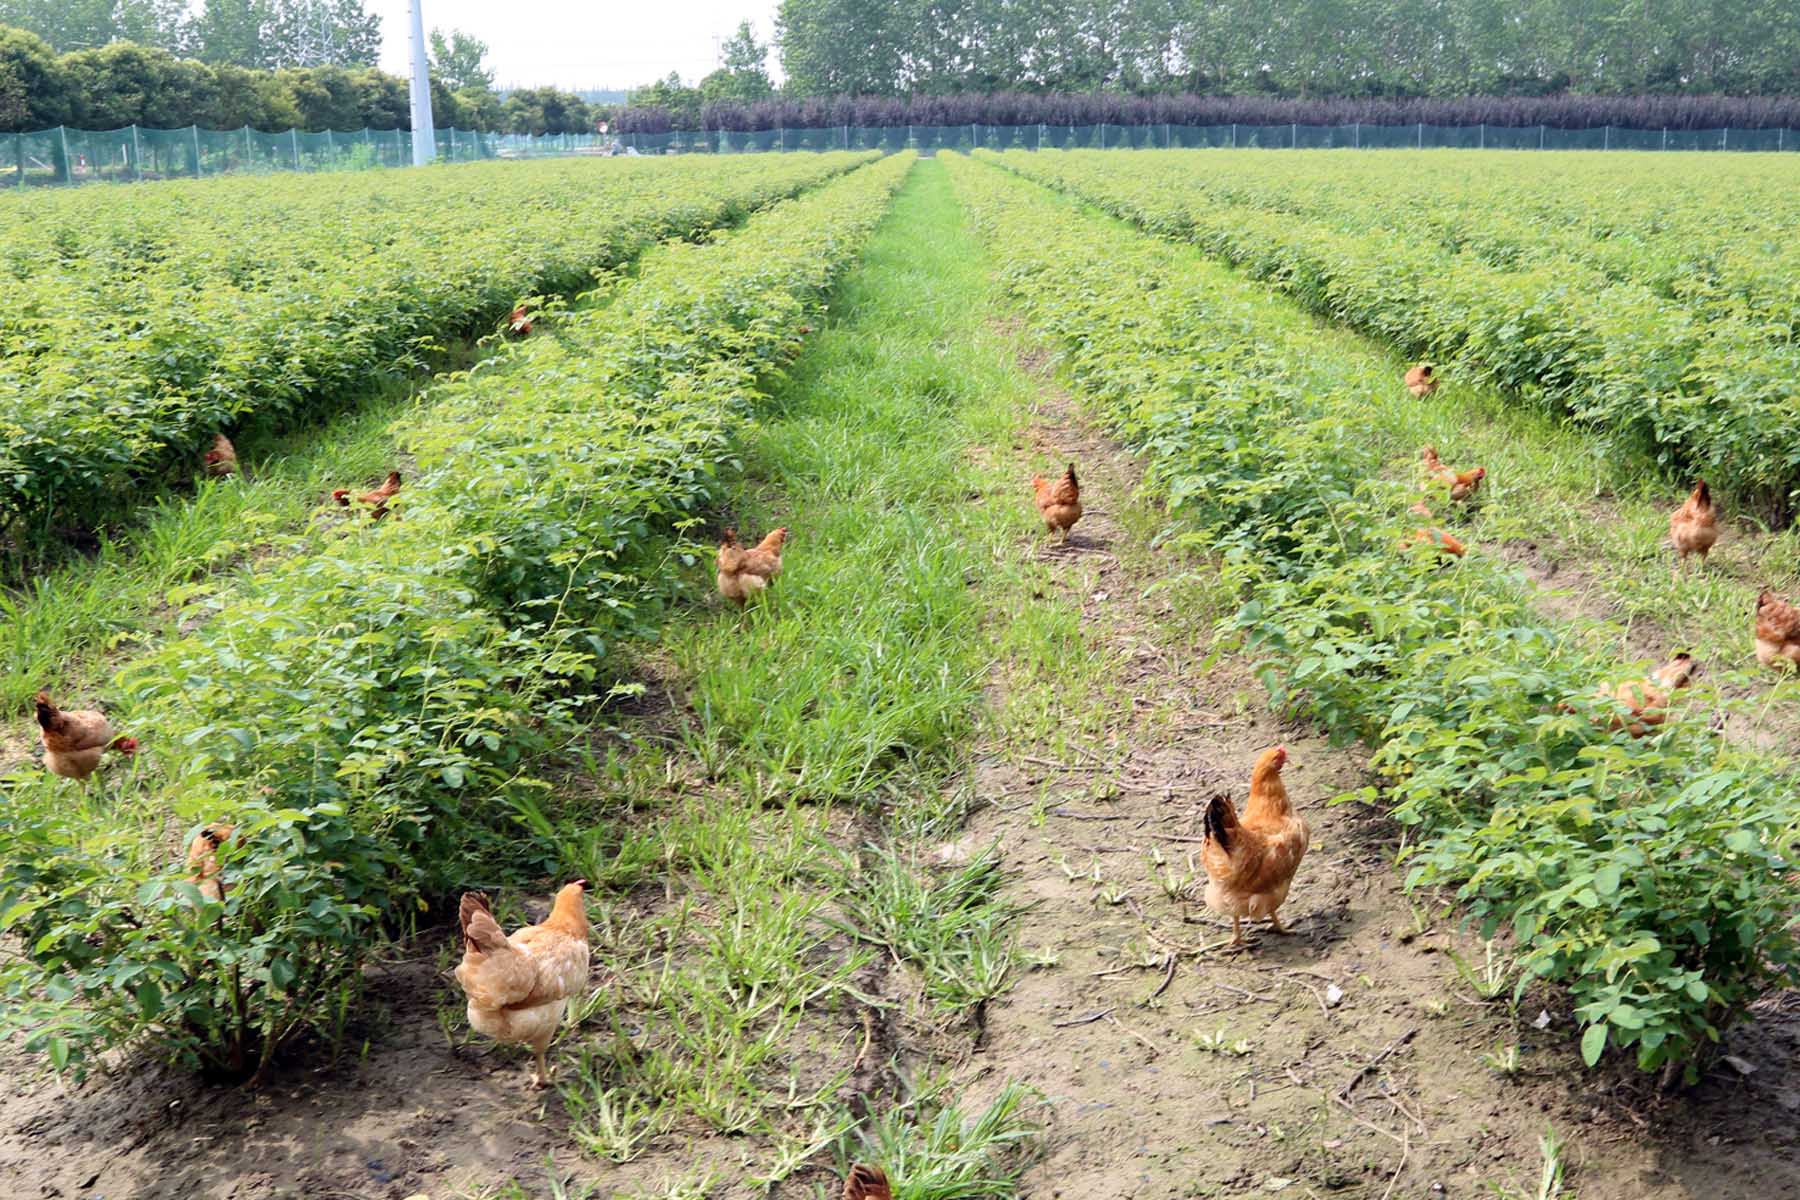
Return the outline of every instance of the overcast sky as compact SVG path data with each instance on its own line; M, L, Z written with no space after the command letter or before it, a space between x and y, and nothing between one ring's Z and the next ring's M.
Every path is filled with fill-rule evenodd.
M530 3L507 3L494 0L422 0L425 28L460 29L490 44L488 63L500 86L625 87L646 84L676 69L690 84L717 66L716 40L729 36L741 19L749 18L762 41L771 41L776 0L633 0L599 3L594 0L534 0ZM409 0L365 0L367 10L382 17L384 38L380 66L404 75L408 60Z

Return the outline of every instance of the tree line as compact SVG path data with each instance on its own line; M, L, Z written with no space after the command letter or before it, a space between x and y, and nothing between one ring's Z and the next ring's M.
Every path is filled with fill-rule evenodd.
M261 68L182 57L166 49L121 40L60 54L33 32L0 26L0 132L32 131L62 125L86 129L112 129L134 124L154 128L234 129L245 126L270 131L298 128L306 131L411 128L408 81L361 63ZM436 127L533 134L592 132L598 111L573 94L550 88L520 89L500 97L482 63L487 47L464 34L433 32L432 110Z

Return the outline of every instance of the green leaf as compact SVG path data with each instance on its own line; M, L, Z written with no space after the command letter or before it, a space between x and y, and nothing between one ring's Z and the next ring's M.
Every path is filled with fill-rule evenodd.
M1584 1062L1591 1067L1597 1063L1606 1046L1609 1028L1603 1023L1597 1023L1588 1027L1581 1040L1581 1052Z

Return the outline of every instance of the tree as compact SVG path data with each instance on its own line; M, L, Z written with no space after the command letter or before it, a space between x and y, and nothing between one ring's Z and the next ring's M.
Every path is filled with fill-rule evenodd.
M493 90L494 73L485 67L484 61L490 49L488 44L459 30L450 30L447 36L442 30L433 29L430 34L430 64L433 75L442 79L447 87L453 91L472 89Z
M186 27L187 7L185 0L0 0L0 24L25 29L40 36L59 52L99 48L116 41L132 41L143 45L172 50L179 48Z
M373 66L380 50L380 21L364 9L362 0L207 0L187 33L190 46L203 61L261 69L325 66Z
M897 95L903 90L905 47L918 27L915 10L884 0L781 0L776 19L776 41L790 90L798 95Z
M677 72L671 72L667 77L647 86L629 91L627 99L627 108L643 107L660 109L669 114L675 128L690 130L699 128L703 99L699 89L686 86Z
M8 132L39 130L67 123L70 117L70 91L67 76L48 44L41 38L27 31L0 26L0 78L13 98L0 112L0 128Z
M736 33L722 44L722 66L701 80L699 90L705 103L729 102L751 103L768 98L774 94L774 84L765 67L770 48L757 40L749 21L741 21Z

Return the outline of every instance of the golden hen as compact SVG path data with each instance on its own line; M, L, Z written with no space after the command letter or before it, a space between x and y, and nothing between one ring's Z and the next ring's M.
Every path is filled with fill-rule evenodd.
M237 470L237 457L234 446L224 433L217 433L212 447L202 456L206 471L209 476L220 478L232 476Z
M741 546L735 529L727 529L718 550L716 583L720 594L743 607L754 596L763 591L782 570L782 551L789 532L785 526L772 531L756 546L746 549Z
M1080 497L1080 486L1072 461L1061 479L1051 481L1035 476L1032 481L1036 506L1050 534L1062 533L1061 542L1066 543L1071 529L1079 520L1083 513Z
M1754 635L1756 656L1762 665L1779 669L1788 665L1800 671L1800 610L1771 590L1765 589L1759 596L1755 610Z
M1452 502L1461 502L1470 499L1480 487L1487 473L1485 467L1478 467L1470 471L1456 472L1442 462L1434 446L1426 445L1421 452L1426 475L1430 481L1448 489Z
M1677 655L1668 663L1654 670L1646 679L1601 686L1596 695L1599 700L1610 702L1611 714L1607 721L1608 728L1614 732L1625 730L1635 737L1642 737L1666 722L1670 702L1677 690L1688 687L1699 668L1690 655L1684 652Z
M1404 378L1405 385L1415 396L1423 397L1435 390L1439 382L1431 363L1419 363L1407 371Z
M578 879L559 890L550 915L541 925L523 927L509 937L504 934L488 909L485 895L465 892L458 911L465 953L454 974L468 1000L467 1015L472 1028L500 1042L530 1046L535 1056L534 1086L545 1087L551 1082L545 1054L559 1029L568 999L581 991L588 981L590 954L584 896L587 881Z
M884 1171L876 1165L858 1163L853 1165L846 1179L842 1200L892 1200L893 1194Z
M89 710L63 711L56 707L49 693L39 691L35 697L36 718L39 726L46 768L57 776L84 782L95 772L106 750L115 750L129 757L138 751L137 739L115 735L105 716L101 712Z
M373 520L379 520L389 514L388 504L402 488L402 476L398 470L392 470L386 477L381 485L368 492L354 498L354 502L369 509ZM333 499L342 507L351 507L353 502L351 489L337 489L332 494Z
M1202 861L1209 880L1203 896L1208 907L1233 919L1233 946L1243 944L1242 920L1268 918L1275 932L1286 933L1276 916L1310 842L1308 823L1291 807L1281 775L1289 755L1283 745L1264 751L1253 768L1248 801L1241 817L1228 797L1215 795L1205 811Z
M204 897L215 902L222 902L229 887L222 878L218 855L219 850L230 842L236 832L233 825L215 822L197 834L190 844L187 856L187 865L191 871L186 880L193 884Z
M1720 537L1718 513L1707 483L1700 479L1687 500L1669 516L1669 539L1677 551L1680 563L1685 563L1690 554L1698 554L1703 567L1709 553Z

